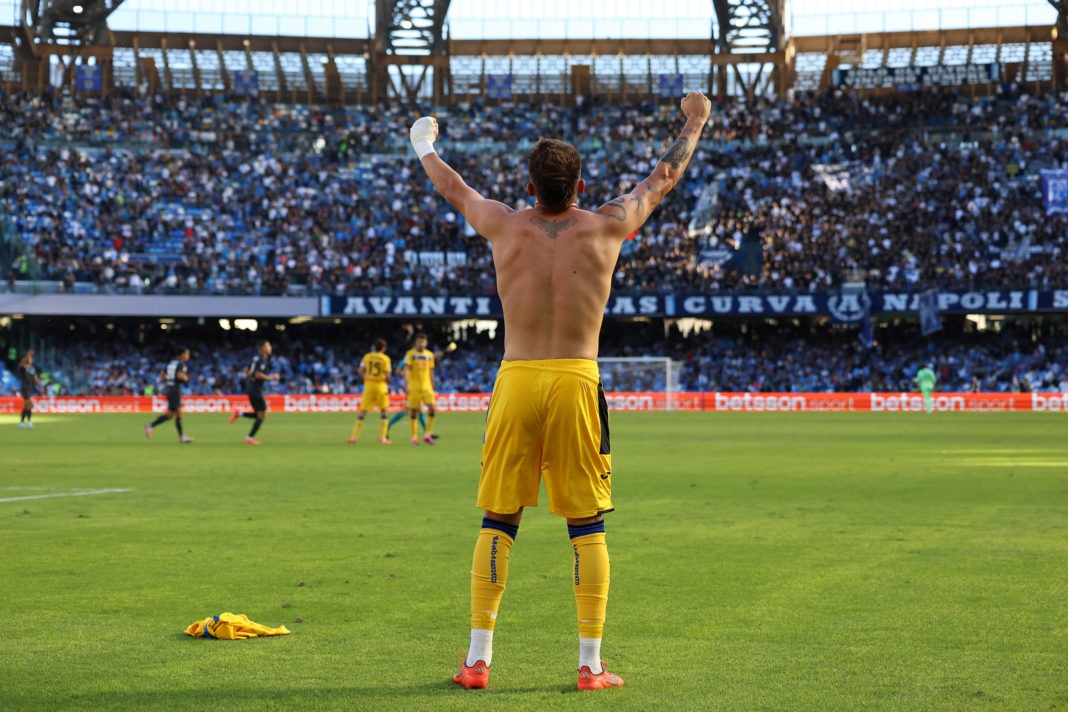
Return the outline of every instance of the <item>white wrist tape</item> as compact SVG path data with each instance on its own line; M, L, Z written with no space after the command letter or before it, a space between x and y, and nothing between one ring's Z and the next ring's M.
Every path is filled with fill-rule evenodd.
M419 159L431 153L435 153L433 143L437 133L433 117L421 117L412 126L410 130L410 140L415 151Z

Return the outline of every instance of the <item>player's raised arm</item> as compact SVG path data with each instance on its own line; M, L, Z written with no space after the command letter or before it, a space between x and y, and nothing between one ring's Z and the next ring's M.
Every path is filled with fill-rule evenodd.
M410 141L423 167L438 193L457 209L478 233L486 237L495 234L498 221L515 211L514 209L500 202L487 199L465 183L462 177L438 155L434 149L433 144L438 135L437 121L432 117L422 117L413 124L410 130Z
M630 193L616 198L597 209L597 213L619 223L619 232L624 235L631 234L642 226L653 210L675 186L685 172L710 113L711 101L701 93L691 92L681 100L681 110L686 118L686 123L675 141L661 157L651 174L637 185Z
M458 346L455 341L451 341L443 350L433 352L436 361L440 361L447 355L457 350Z

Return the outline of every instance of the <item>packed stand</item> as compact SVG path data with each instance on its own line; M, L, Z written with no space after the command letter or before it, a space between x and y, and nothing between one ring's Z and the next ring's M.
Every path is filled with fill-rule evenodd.
M419 112L393 107L357 108L275 105L247 99L137 97L119 92L102 98L1 94L0 202L46 278L71 288L89 281L97 290L136 293L286 293L494 292L489 248L432 189L407 145L407 128ZM863 99L848 93L805 95L792 102L718 105L682 184L671 193L635 239L625 244L614 280L619 291L822 290L859 277L875 289L962 288L992 286L1068 286L1068 218L1045 214L1036 180L1038 168L1068 167L1068 142L1049 133L1068 124L1068 97L1019 95L974 99L939 90ZM586 101L576 108L524 104L490 107L467 105L438 111L443 136L437 148L485 196L525 207L525 150L540 135L561 136L581 147L588 190L581 204L593 208L634 187L652 168L681 125L675 104L596 106ZM759 274L742 275L717 264L752 226L762 237L764 262ZM709 214L695 215L698 199L710 184L717 194ZM4 284L29 275L30 265L21 261Z
M390 386L394 392L403 392L403 378L399 373L403 356L412 345L414 330L393 322L381 332L362 330L355 324L341 332L335 328L307 327L264 333L191 325L162 335L157 325L118 322L109 328L96 322L84 322L73 329L50 332L46 338L49 347L42 350L53 364L62 364L62 372L72 374L55 393L82 395L149 395L161 392L161 373L178 345L190 348L188 394L243 394L246 371L259 339L268 339L273 345L272 367L281 377L277 383L265 383L265 393L314 394L359 393L363 385L358 373L361 358L379 336L386 338L395 370ZM434 373L436 389L451 392L475 392L491 388L500 358L498 346L485 334L462 328L458 335L464 347L447 354L451 333L432 333L429 348L439 355Z
M681 364L679 391L768 392L906 392L916 390L912 380L918 368L929 364L937 376L939 392L1068 392L1068 329L1007 323L1002 331L977 331L958 323L928 337L921 336L916 323L886 326L875 331L875 344L869 348L859 341L856 329L806 323L716 322L714 329L681 334L675 326L666 330L660 323L630 324L606 340L601 354L639 356L653 353L669 356Z
M609 321L602 332L602 357L668 356L679 365L678 391L781 392L893 392L913 390L912 378L919 367L929 363L939 378L938 391L1020 392L1025 391L1068 392L1068 328L1006 323L1002 331L976 331L955 320L932 337L922 338L914 324L878 328L872 349L860 343L855 329L809 324L717 321L711 330L681 333L673 323ZM189 394L242 394L244 374L262 332L224 331L207 326L188 326L164 336L143 325L116 325L111 331L91 324L48 334L46 354L58 354L62 368L52 374L42 358L42 377L56 384L48 392L107 395L160 393L160 374L177 343L191 349ZM360 360L379 336L388 340L387 352L397 370L417 328L395 322L382 322L379 329L354 323L342 330L330 326L306 325L266 334L274 347L273 363L281 382L268 385L268 392L299 394L357 394L363 386L357 372ZM430 349L439 353L433 379L438 393L489 392L492 388L503 347L503 334L464 328L457 331L429 326ZM608 391L665 390L664 372L655 368L604 367L601 371ZM396 374L390 383L393 393L403 392L403 378ZM445 346L455 338L460 348L448 354Z

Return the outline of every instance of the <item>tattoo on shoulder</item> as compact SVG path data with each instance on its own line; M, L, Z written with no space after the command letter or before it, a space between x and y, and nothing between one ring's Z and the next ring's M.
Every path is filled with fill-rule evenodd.
M539 217L532 217L532 222L552 240L555 240L559 235L562 232L578 221L574 217L563 220L557 221L552 221Z
M681 135L671 146L663 156L661 160L665 161L674 168L678 168L689 158L691 151L690 141Z

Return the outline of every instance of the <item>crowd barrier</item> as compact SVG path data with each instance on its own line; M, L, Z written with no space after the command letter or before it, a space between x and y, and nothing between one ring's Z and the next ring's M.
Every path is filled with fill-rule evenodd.
M923 412L923 397L917 393L773 393L689 392L670 395L671 409L681 411L733 412ZM934 393L934 410L942 412L1002 412L1007 411L1068 412L1068 393ZM35 412L71 414L86 413L163 412L168 400L163 396L39 396L34 398ZM329 394L325 395L267 395L269 411L289 413L330 412L353 412L359 409L361 398L360 394ZM668 409L670 398L663 392L613 392L606 394L609 409L616 411L663 411ZM185 395L181 403L187 413L227 413L248 408L248 399L242 395ZM483 412L488 408L490 393L441 393L436 401L440 412ZM15 414L21 410L21 398L3 396L0 400L0 414ZM404 395L391 395L391 410L403 408Z

